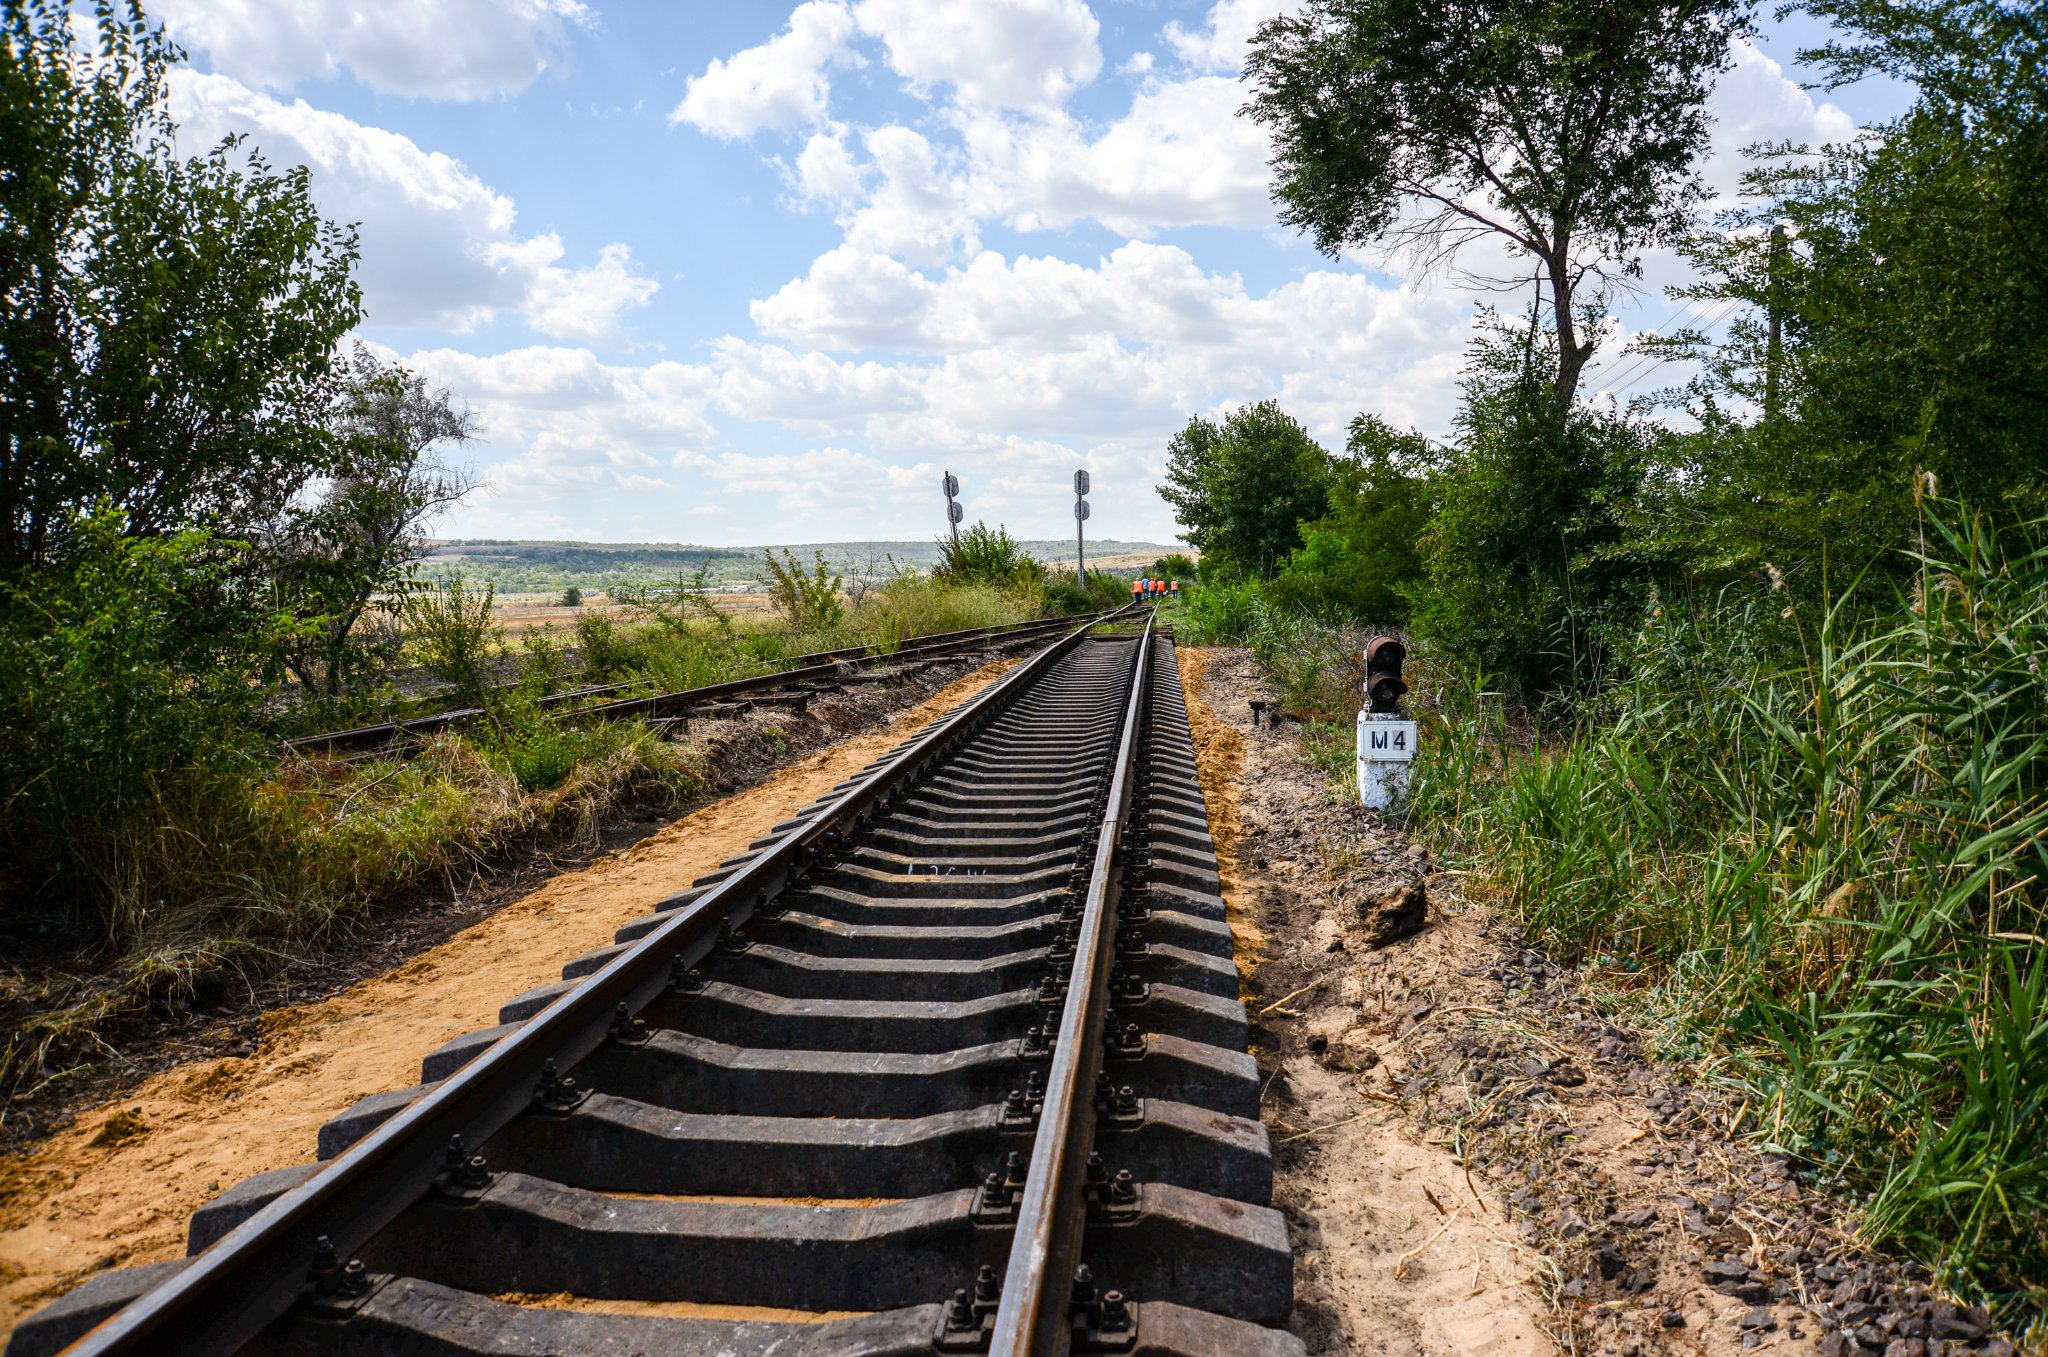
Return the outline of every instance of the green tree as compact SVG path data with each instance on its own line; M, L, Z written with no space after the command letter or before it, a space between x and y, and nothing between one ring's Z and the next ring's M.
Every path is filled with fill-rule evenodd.
M1826 560L1844 577L1873 563L1898 572L1912 568L1894 549L1909 537L1927 481L2011 522L2048 511L2041 470L2048 441L2048 186L2048 40L2039 13L1988 2L1956 5L1832 3L1818 8L1867 34L1812 53L1837 80L1875 71L1914 81L1921 93L1906 116L1843 147L1769 147L1745 180L1753 202L1692 243L1706 281L1689 295L1749 303L1724 341L1689 335L1673 346L1706 362L1706 375L1688 394L1706 432L1692 444L1691 493L1670 521L1705 570L1754 569L1766 561L1816 590ZM1758 419L1775 361L1778 395L1774 419ZM1775 306L1784 336L1774 359L1766 321ZM1787 243L1774 251L1767 227L1780 225Z
M1332 476L1329 457L1300 424L1269 400L1232 411L1220 424L1196 415L1169 442L1166 478L1160 492L1184 528L1185 539L1202 553L1204 570L1270 575L1301 542L1299 523L1322 516Z
M366 637L366 614L396 615L412 568L428 549L427 525L474 486L471 476L437 456L439 445L469 441L475 428L468 412L455 409L450 393L397 365L386 365L359 342L343 363L328 427L334 441L334 467L310 503L288 505L269 541L280 590L292 612L311 621L285 649L284 662L307 688L335 697L355 669L396 649L395 628Z
M1654 469L1675 460L1670 433L1642 420L1575 407L1561 416L1551 399L1549 337L1532 314L1519 329L1501 326L1481 339L1467 381L1459 442L1446 459L1433 515L1419 542L1425 576L1414 589L1414 628L1460 659L1502 679L1526 699L1591 692L1605 679L1614 636L1636 623L1651 581L1672 565L1627 527L1644 500Z
M1526 255L1536 267L1554 338L1554 401L1568 408L1598 338L1590 322L1615 284L1637 272L1641 247L1680 234L1704 189L1693 167L1707 147L1710 122L1703 103L1728 59L1730 37L1748 29L1749 0L1461 0L1311 0L1298 14L1271 19L1260 28L1245 68L1255 92L1243 110L1271 130L1282 221L1308 232L1326 254L1385 241L1413 249L1428 264L1450 263L1469 243L1488 239Z
M330 441L323 426L330 354L359 317L355 233L323 221L312 206L306 170L276 171L232 140L184 161L169 150L175 129L165 111L165 71L181 54L144 20L138 1L98 0L93 9L96 49L80 43L67 0L0 0L0 265L0 553L0 573L47 562L79 514L104 501L118 509L126 532L144 537L196 526L247 537L329 465Z
M1274 597L1281 603L1326 619L1398 624L1407 621L1411 594L1424 573L1420 539L1434 512L1444 455L1419 433L1399 433L1376 417L1360 413L1351 423L1346 457L1335 460L1326 514L1301 526L1303 545L1288 556L1273 584Z

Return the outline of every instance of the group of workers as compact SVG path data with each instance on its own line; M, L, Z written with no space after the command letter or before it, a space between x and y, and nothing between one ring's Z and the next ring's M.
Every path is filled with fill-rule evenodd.
M1177 578L1170 580L1141 576L1132 583L1133 602L1149 601L1155 604L1169 595L1177 600L1180 590L1180 583Z

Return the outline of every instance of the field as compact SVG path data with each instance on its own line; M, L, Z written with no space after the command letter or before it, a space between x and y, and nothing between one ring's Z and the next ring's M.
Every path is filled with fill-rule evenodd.
M927 572L937 560L937 539L812 543L732 548L660 543L595 543L467 539L436 542L419 569L427 579L457 571L479 582L489 582L504 602L543 602L574 586L588 598L706 573L706 582L721 598L741 596L765 589L764 553L787 551L806 565L821 551L830 569L850 582L886 579L901 572ZM1161 556L1186 549L1181 545L1107 539L1087 544L1090 568L1138 572ZM1024 552L1052 567L1071 566L1074 545L1071 539L1020 541Z

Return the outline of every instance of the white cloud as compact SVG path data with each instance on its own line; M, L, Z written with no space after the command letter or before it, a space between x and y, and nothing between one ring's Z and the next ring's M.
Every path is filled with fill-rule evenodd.
M1183 62L1199 70L1217 72L1235 72L1241 69L1247 46L1260 24L1289 8L1286 0L1220 0L1209 11L1204 24L1192 32L1174 20L1167 24L1161 36Z
M686 122L712 135L731 140L748 138L765 129L788 131L825 122L830 90L827 66L860 60L847 46L854 32L854 19L840 0L808 0L794 10L785 29L767 42L710 63L705 72L688 80L685 95L668 116L671 123Z
M372 88L402 95L450 99L478 99L523 89L560 58L571 26L592 23L592 12L578 0L157 0L152 9L181 44L207 53L214 70L251 86L286 90L303 79L336 77L344 68Z
M229 133L243 133L275 163L308 165L317 205L329 219L360 223L362 257L358 274L371 324L467 331L488 323L502 312L520 313L544 335L591 340L618 340L622 313L649 300L658 284L634 273L626 246L608 245L590 267L564 268L564 245L556 235L518 236L515 205L448 155L423 149L409 138L295 101L288 105L226 77L176 69L170 76L171 107L187 150L213 144Z
M962 104L1034 111L1051 111L1101 71L1097 18L1080 0L862 0L854 11L862 30L883 40L888 67L922 90L951 84Z
M633 272L631 250L621 242L604 246L595 264L579 270L564 270L551 265L535 271L524 309L530 325L552 337L616 343L622 342L621 313L646 304L658 290L657 282ZM560 252L559 238L551 234L545 237Z
M1057 228L1090 218L1119 233L1142 237L1162 228L1211 225L1256 229L1271 226L1269 144L1259 125L1236 115L1245 93L1233 78L1206 76L1160 84L1136 95L1128 112L1092 139L1070 119L1035 126L984 117L967 123L964 130L981 199L990 211L1021 230Z
M608 365L586 348L531 347L480 356L446 348L415 352L404 357L405 364L465 400L478 418L485 464L480 470L495 496L516 499L575 490L631 493L631 481L673 461L679 450L712 440L715 431L704 415L717 378L703 367L666 361L643 365Z
M796 160L794 178L800 193L806 197L837 203L849 202L860 194L864 179L864 173L846 144L844 127L836 127L811 135Z
M919 132L891 124L869 132L864 140L874 180L863 203L840 216L849 245L894 254L915 263L937 263L952 258L958 249L975 247L977 214L962 192L962 179L949 171L938 148Z

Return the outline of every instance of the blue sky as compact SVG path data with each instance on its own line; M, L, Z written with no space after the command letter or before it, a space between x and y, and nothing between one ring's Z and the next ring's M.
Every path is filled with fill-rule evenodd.
M1476 295L1460 276L1414 277L1398 258L1325 258L1274 223L1261 133L1235 114L1244 37L1284 0L808 0L801 5L603 0L157 0L154 10L193 56L172 87L187 149L243 132L276 163L307 163L324 211L361 224L367 340L447 387L476 411L484 437L466 452L487 483L440 528L449 535L749 543L928 536L943 527L940 471L959 474L968 513L1033 537L1067 534L1072 469L1092 470L1093 534L1168 541L1174 524L1155 491L1170 434L1190 416L1274 396L1331 447L1359 409L1441 435L1453 408ZM1800 89L1794 54L1820 30L1796 17L1743 46L1717 92L1712 183L1732 191L1743 144L1834 139L1901 110L1908 91L1877 83L1819 96ZM1679 261L1655 251L1588 386L1631 394L1683 377L1621 356L1628 335L1669 321Z

